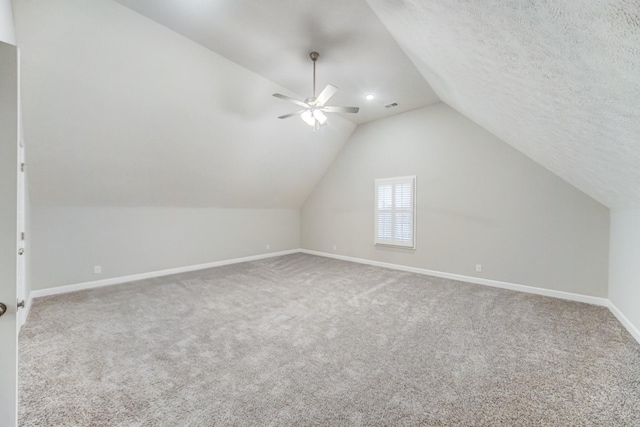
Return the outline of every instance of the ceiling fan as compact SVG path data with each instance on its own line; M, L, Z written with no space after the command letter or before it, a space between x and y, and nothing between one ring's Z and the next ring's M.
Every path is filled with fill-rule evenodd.
M302 101L277 93L272 96L291 102L304 108L296 112L291 113L278 117L281 119L299 115L306 123L314 128L314 132L321 126L326 125L327 119L324 113L358 113L359 107L328 106L324 104L337 92L338 88L330 84L325 87L320 94L316 97L316 62L319 57L318 52L311 52L310 57L313 62L313 96Z

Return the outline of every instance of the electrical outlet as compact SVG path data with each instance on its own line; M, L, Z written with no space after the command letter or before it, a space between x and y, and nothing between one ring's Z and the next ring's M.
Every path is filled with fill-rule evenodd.
M270 244L266 244L266 249L269 250L271 246Z
M476 272L482 272L482 265L478 264L476 266Z
M101 271L101 266L97 265L98 266L94 266L94 274L101 274L102 270Z

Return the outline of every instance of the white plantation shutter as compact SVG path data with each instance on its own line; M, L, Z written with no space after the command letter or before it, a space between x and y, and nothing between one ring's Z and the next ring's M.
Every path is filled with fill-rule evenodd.
M375 230L374 243L379 244L415 248L415 184L416 180L415 176L375 180Z

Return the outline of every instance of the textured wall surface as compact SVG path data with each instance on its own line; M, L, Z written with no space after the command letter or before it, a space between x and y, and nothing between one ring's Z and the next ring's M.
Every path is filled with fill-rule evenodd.
M439 0L430 1L408 0L367 0L415 63L442 100L563 178L609 207L640 205L640 2L625 0L606 1L578 0L556 2Z

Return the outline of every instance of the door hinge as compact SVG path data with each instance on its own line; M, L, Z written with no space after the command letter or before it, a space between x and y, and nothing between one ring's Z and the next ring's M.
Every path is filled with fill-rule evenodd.
M25 167L25 163L21 163L20 167L20 171L23 172L24 172Z

